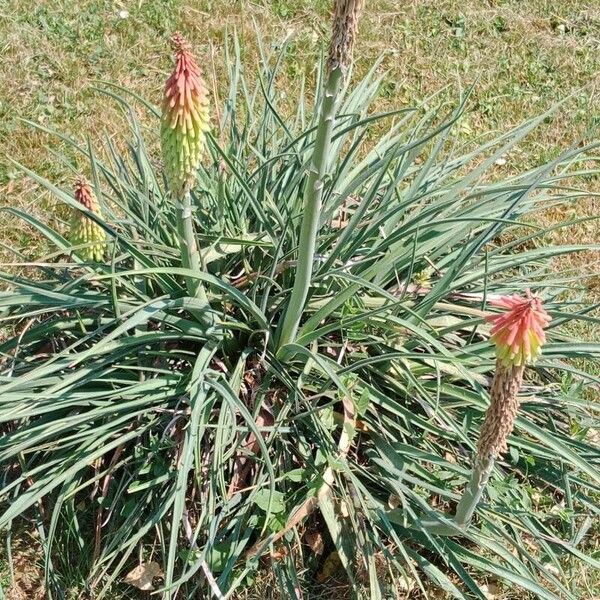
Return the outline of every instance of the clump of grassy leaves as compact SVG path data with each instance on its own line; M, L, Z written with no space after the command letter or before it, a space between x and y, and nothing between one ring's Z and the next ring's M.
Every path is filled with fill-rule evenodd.
M598 376L573 366L572 359L597 357L600 346L568 337L565 324L598 322L577 292L578 279L553 273L547 265L556 256L589 249L583 245L545 247L536 243L550 232L530 219L538 210L590 196L573 182L593 174L596 143L565 149L555 160L517 175L495 179L494 164L548 116L543 115L476 147L462 147L454 135L467 99L454 109L432 97L421 105L381 115L368 111L381 83L374 69L346 91L336 119L311 287L297 339L282 362L274 345L292 286L308 164L313 151L316 118L301 87L295 116L290 119L278 112L277 72L284 54L263 57L256 81L246 79L235 41L228 49L229 89L192 197L204 269L195 273L180 267L173 202L165 191L161 168L148 154L145 138L157 133L142 131L135 110L159 116L153 106L112 86L102 90L130 116L125 151L110 137L101 149L55 133L86 164L105 219L89 215L106 230L110 243L105 264L81 262L61 232L17 208L5 208L46 236L54 250L42 259L18 255L19 274L1 273L10 289L0 295L1 320L10 333L1 345L0 399L2 483L0 525L7 530L25 519L35 525L44 554L46 590L58 599L73 568L97 598L110 597L129 569L153 561L161 564L163 597L227 594L250 584L259 564L258 544L289 598L312 583L321 567L304 533L308 525L319 532L355 589L366 578L370 598L384 598L399 581L411 580L423 593L434 584L455 598L485 598L481 582L492 580L545 599L578 597L568 586L570 568L581 561L599 566L585 548L598 508L600 454L586 435L598 409L573 383L567 392L557 383L566 377L597 386ZM418 527L436 509L451 509L469 475L469 459L487 403L488 374L494 363L483 317L489 295L522 291L531 286L543 296L553 319L544 356L532 371L509 454L496 467L475 524L463 538L439 538ZM72 194L24 167L19 168L69 206L78 208ZM198 278L207 290L211 311L185 292L184 278ZM555 504L541 507L531 499L540 488ZM287 527L299 508L311 506L295 527ZM384 132L372 144L364 141L372 127Z

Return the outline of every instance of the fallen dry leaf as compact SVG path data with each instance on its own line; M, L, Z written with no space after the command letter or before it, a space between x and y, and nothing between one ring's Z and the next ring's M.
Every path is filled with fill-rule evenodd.
M456 458L453 454L449 452L445 452L445 454L444 456L446 461L453 464L457 464L457 462Z
M493 582L481 585L481 591L485 596L487 600L496 600L500 598L502 594L502 590L498 584Z
M336 579L344 574L344 568L338 553L337 551L332 551L327 557L324 562L321 570L316 577L316 583L322 583L329 579Z
M316 531L314 532L309 532L305 534L305 540L307 544L315 555L321 555L324 551L324 541L321 532Z
M152 591L155 589L152 582L154 578L161 577L163 573L158 563L153 561L154 562L143 563L135 568L126 575L123 581L126 583L144 591Z
M397 508L402 504L402 500L398 495L394 494L390 494L388 498L388 507L393 510Z
M272 549L271 552L271 558L276 561L284 559L289 553L287 547L280 545L277 547Z

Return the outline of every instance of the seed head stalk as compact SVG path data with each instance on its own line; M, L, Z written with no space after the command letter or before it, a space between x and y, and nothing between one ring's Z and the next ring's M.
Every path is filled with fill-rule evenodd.
M296 274L289 303L285 312L281 326L278 345L279 349L295 341L298 329L310 288L325 178L327 170L338 97L343 80L347 73L352 60L352 52L356 36L358 20L363 4L363 0L336 0L332 36L328 54L326 76L320 108L314 149L303 199L304 209L299 241Z
M497 359L495 372L490 393L490 404L480 434L470 480L457 506L455 517L455 525L465 529L469 524L490 477L496 459L499 455L507 450L507 439L514 427L520 403L518 397L518 393L521 387L523 379L524 365L505 365L502 360Z

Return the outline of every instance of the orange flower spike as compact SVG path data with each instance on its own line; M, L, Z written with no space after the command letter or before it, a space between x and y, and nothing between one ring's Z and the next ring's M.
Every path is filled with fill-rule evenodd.
M192 185L204 150L206 133L209 129L208 92L199 67L189 45L179 33L175 33L172 42L175 52L175 68L165 84L162 106L161 133L161 144L166 175L172 191L178 195L186 193Z
M508 309L505 313L487 315L485 319L493 324L491 340L496 346L496 354L499 360L506 366L512 365L521 366L534 361L541 353L541 349L546 339L544 330L550 322L551 318L543 307L541 299L533 294L528 290L524 298L518 295L506 296L491 302L492 305Z
M106 234L103 228L80 211L75 209L72 212L69 239L74 246L86 245L75 252L84 260L91 262L102 262L106 247ZM79 177L76 181L75 186L74 196L77 201L88 210L101 217L100 207L89 184L83 177Z
M525 298L516 294L499 298L490 304L506 309L506 312L486 316L486 320L492 323L491 340L496 346L496 366L490 389L490 402L480 432L471 477L457 507L454 521L457 526L464 529L468 527L491 474L496 459L508 450L507 442L514 428L520 405L519 393L521 389L526 363L534 361L541 353L541 348L545 341L545 329L552 320L543 307L541 299L527 290Z

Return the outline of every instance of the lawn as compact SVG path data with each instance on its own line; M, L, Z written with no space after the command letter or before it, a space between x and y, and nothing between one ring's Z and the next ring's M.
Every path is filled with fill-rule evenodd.
M309 97L315 85L315 65L329 40L329 0L200 1L152 0L134 2L5 0L0 10L0 50L3 64L0 86L0 205L20 208L55 226L65 209L10 162L12 158L59 185L70 187L75 172L85 167L72 149L28 125L25 120L95 143L106 137L123 147L124 109L96 90L106 81L120 85L158 106L171 62L165 48L172 32L178 29L192 42L208 81L213 106L222 107L225 93L224 38L239 34L244 65L258 64L260 38L266 48L274 48L289 40L280 80L281 104L293 115L295 93L303 81ZM600 122L600 12L588 1L570 0L560 3L540 0L484 2L429 1L400 3L392 0L368 0L355 53L354 77L358 79L381 57L376 71L383 77L374 110L384 111L411 106L439 91L438 100L455 103L462 92L473 85L466 116L461 120L459 141L468 145L487 135L502 132L544 112L559 101L567 100L514 150L497 160L493 170L500 174L514 174L556 157L563 148L597 139ZM591 195L574 203L538 212L539 223L547 224L573 218L584 218L580 225L550 232L543 243L600 244L597 222L584 220L598 214L600 188L598 174L585 178L584 185ZM2 260L15 261L14 250L31 260L43 256L47 246L23 221L4 214L0 234ZM600 251L591 251L554 258L556 272L580 276L580 283L587 286L589 299L600 299ZM580 590L582 600L592 600L598 575L584 568L580 573L571 573L571 586ZM158 136L149 114L140 114L153 160L160 160ZM571 333L590 339L597 338L597 325L582 322ZM71 157L71 171L54 158L57 152ZM73 580L64 584L77 592L80 574L73 568ZM510 589L495 593L490 587L489 598L511 598ZM259 585L247 598L268 597ZM258 574L258 584L265 578L265 588L274 584L265 574ZM23 549L19 556L29 558L27 570L36 559ZM0 578L6 580L6 566L0 562ZM539 497L540 507L552 500ZM33 598L36 590L24 588Z

